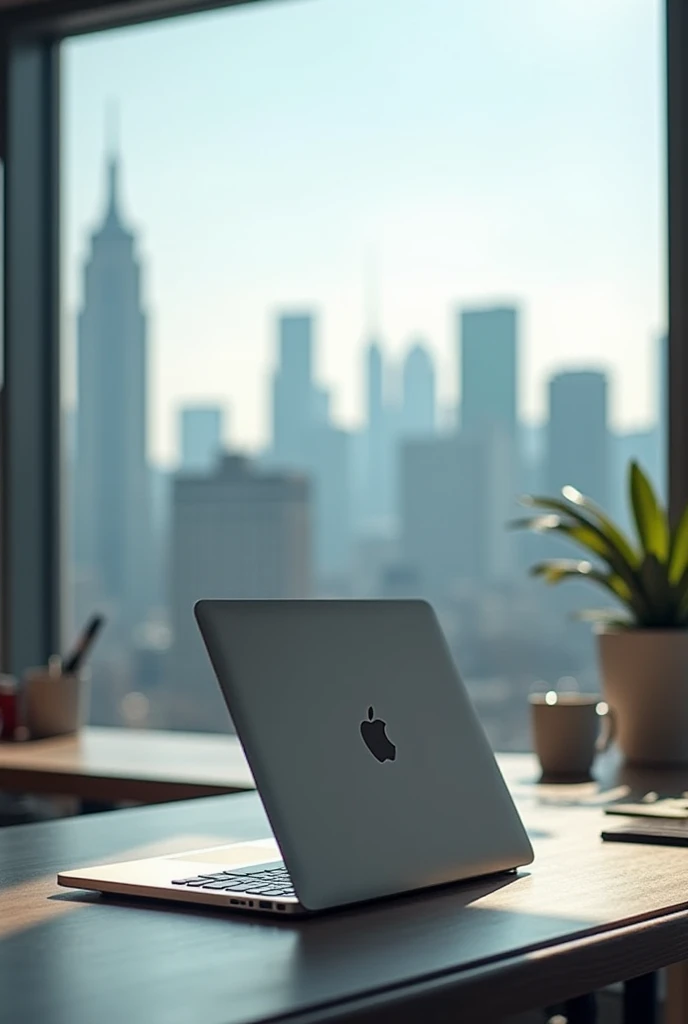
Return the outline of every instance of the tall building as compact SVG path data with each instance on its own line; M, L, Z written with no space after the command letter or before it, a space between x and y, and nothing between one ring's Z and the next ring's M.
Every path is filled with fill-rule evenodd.
M518 340L518 310L514 307L486 307L459 311L458 331L460 335L461 427L464 432L481 433L487 428L499 428L510 438L517 438Z
M464 582L483 583L503 580L512 570L510 539L505 529L511 495L507 484L510 447L505 438L496 431L481 435L451 435L411 440L402 444L400 485L401 503L401 539L400 556L403 564L416 573L423 593L433 598L448 597Z
M322 582L348 572L351 546L353 481L349 435L333 426L330 416L330 392L315 380L313 367L315 360L314 320L312 314L288 314L280 317L278 323L278 360L273 382L273 441L270 461L273 467L306 474L310 481L315 563L314 568L318 581Z
M608 383L606 374L599 371L571 371L557 374L549 381L549 412L545 480L548 493L555 494L567 485L572 485L601 505L608 506L610 498L609 482L611 466L608 421Z
M459 311L458 330L460 337L460 388L461 400L459 421L461 433L466 437L491 438L497 450L505 449L503 487L511 499L507 519L517 513L516 497L523 490L527 475L521 458L518 409L519 325L519 312L515 306L487 306ZM510 535L508 543L515 553L523 546L520 538Z
M223 447L223 427L224 413L221 407L210 405L187 406L180 409L179 424L180 469L184 472L207 472L213 467Z
M211 730L227 719L214 677L194 621L193 606L199 598L305 598L312 595L311 511L308 481L300 475L258 471L247 459L233 455L224 457L211 475L176 476L173 487L171 540L170 601L173 642L170 663L170 724Z
M308 460L308 438L314 423L327 400L315 389L313 378L314 323L311 313L281 315L278 321L278 362L273 379L272 406L272 461L277 467L303 469Z
M313 528L315 545L315 563L319 580L327 585L327 581L347 575L351 568L353 523L353 476L351 437L347 432L327 423L313 428L310 439L309 468L312 485Z
M390 420L385 393L385 371L383 351L379 343L373 339L367 347L365 358L366 432L365 504L368 520L377 523L388 520L391 510L391 455Z
M556 495L565 485L572 485L611 512L613 468L613 448L608 426L608 380L604 372L590 370L563 372L552 377L549 383L549 412L544 475L546 493ZM547 591L547 607L558 614L560 622L565 624L561 640L583 667L594 663L593 636L586 623L574 621L575 613L591 606L587 583L575 580ZM533 559L576 557L576 550L563 539L540 535L531 537ZM601 595L594 605L604 606L612 603Z
M434 363L429 349L418 341L411 347L404 360L402 370L402 388L399 433L404 438L432 435L436 429L436 388Z
M150 479L147 455L147 327L141 292L141 272L133 234L121 217L118 189L119 161L111 155L107 172L107 201L103 219L92 235L84 271L83 300L77 323L77 384L76 465L74 491L74 556L78 578L87 581L85 601L106 607L111 618L109 637L122 639L147 613L154 586L150 553L151 525ZM80 618L85 609L76 610Z

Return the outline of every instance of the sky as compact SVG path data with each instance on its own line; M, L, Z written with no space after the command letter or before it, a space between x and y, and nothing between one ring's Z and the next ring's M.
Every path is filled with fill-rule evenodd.
M459 395L455 315L457 307L515 301L521 309L519 405L524 420L537 421L546 414L546 380L552 372L572 366L605 367L612 374L611 417L618 428L644 427L655 415L657 338L666 324L663 5L657 0L266 0L262 2L66 41L63 54L64 326L68 402L73 402L74 326L90 232L103 214L108 107L116 104L124 218L136 232L144 270L144 302L149 316L150 448L156 460L173 463L177 446L176 411L184 402L219 401L229 409L228 442L251 450L265 442L269 428L269 381L276 350L276 314L310 308L317 314L317 375L332 390L334 417L345 426L360 423L363 411L363 352L370 330L379 330L394 366L417 337L426 340L437 360L441 402L450 407Z

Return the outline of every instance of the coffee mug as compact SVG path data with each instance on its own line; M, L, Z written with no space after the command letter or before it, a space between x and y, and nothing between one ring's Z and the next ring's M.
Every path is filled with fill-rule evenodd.
M90 688L89 681L85 673L69 674L52 671L49 667L30 668L24 675L25 720L29 735L33 739L54 737L76 733L86 722L88 717Z
M605 744L600 739L600 722L608 714L607 706L596 695L573 692L549 691L530 695L534 750L540 762L543 778L564 779L568 780L589 778L595 754Z

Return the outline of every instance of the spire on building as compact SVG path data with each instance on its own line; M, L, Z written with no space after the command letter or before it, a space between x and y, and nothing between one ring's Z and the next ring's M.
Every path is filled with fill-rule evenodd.
M107 162L107 183L106 224L114 226L122 226L119 203L119 116L117 104L110 100L106 112L106 140Z
M108 159L108 176L107 219L119 221L118 194L118 156L110 155Z
M365 309L366 329L368 338L372 341L380 336L380 307L376 253L371 245L367 255L367 263L365 275Z

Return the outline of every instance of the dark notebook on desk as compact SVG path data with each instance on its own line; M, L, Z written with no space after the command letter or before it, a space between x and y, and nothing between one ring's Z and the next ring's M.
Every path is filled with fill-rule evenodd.
M603 830L601 834L602 839L608 841L652 844L678 846L688 846L688 822L665 819L652 819L644 818L627 824Z

